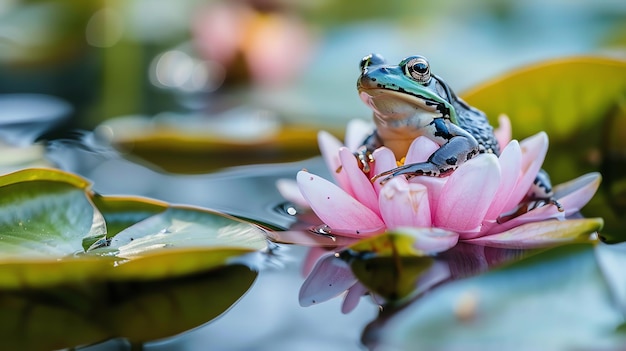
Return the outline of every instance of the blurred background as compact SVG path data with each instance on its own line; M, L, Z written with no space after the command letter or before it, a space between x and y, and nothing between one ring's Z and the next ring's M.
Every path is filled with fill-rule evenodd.
M193 167L180 160L181 153L203 155L211 150L233 151L238 164L296 159L316 154L315 132L323 128L341 135L347 119L369 117L368 109L359 101L355 88L359 59L371 52L379 52L392 63L416 53L429 57L433 70L459 92L509 69L548 58L582 54L626 56L626 2L620 0L588 1L580 0L480 1L401 1L191 0L112 0L90 1L54 0L1 0L0 11L0 126L32 123L31 133L20 137L0 135L14 144L40 137L57 138L77 129L93 130L171 171L202 172L210 165ZM252 144L261 154L248 160L239 148L249 150Z
M547 59L575 55L599 55L626 58L626 0L543 0L509 1L488 0L386 1L352 0L91 0L0 0L0 174L5 159L33 160L52 155L55 165L89 178L99 193L144 195L171 202L209 207L287 228L293 220L273 210L284 201L273 186L277 178L291 178L304 167L319 175L327 171L319 159L277 168L247 168L203 175L228 166L301 160L318 154L316 132L322 128L342 137L347 120L355 118L370 119L370 112L359 100L355 87L360 58L374 51L394 63L414 53L428 57L433 71L459 93L514 68ZM357 349L363 327L379 313L376 304L366 302L350 315L340 315L340 299L306 309L297 305L297 292L303 279L297 258L306 251L299 247L285 249L286 271L264 271L246 297L216 323L195 330L177 339L151 345L153 350L165 350L173 344L197 350L208 341L219 350L257 349L278 350L337 349ZM87 144L94 140L108 142L125 158L121 160L104 148L104 155L78 154L76 144L48 143L45 150L34 141L56 141L69 138Z

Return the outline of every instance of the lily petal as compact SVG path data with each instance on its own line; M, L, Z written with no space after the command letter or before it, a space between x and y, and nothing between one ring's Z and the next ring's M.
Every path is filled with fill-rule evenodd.
M370 122L360 119L353 119L348 122L346 129L345 140L345 144L350 150L354 152L361 146L362 146L365 140L369 135L373 133L375 126Z
M343 235L355 237L363 237L362 233L371 233L378 232L384 229L384 223L378 215L334 184L316 175L301 170L297 175L297 181L303 195L313 210L321 220L334 230L341 231Z
M507 202L516 184L520 174L522 153L519 143L515 140L513 140L506 146L498 158L500 164L501 176L501 180L497 192L497 196L495 196L485 216L486 219L495 219L501 214L503 209L507 204Z
M403 177L394 177L384 185L380 192L379 199L379 204L382 217L388 228L392 228L409 226L418 227L430 227L432 223L429 203L427 189L424 185L418 184L411 184Z
M458 233L439 228L429 227L398 227L393 230L393 232L406 235L409 235L415 238L414 248L428 254L434 254L445 251L453 247L457 244L459 237Z
M373 170L370 175L373 176L392 169L397 167L396 159L393 153L390 148L384 147L380 147L373 152L374 164ZM383 186L378 182L373 182L374 189L378 193Z
M299 294L299 302L301 306L307 307L320 302L326 301L341 294L356 283L357 279L352 272L348 263L336 257L333 252L319 260L302 285Z
M431 218L435 218L436 212L443 188L449 178L450 177L439 177L419 176L415 176L408 181L411 183L415 183L425 185L428 191L428 200L430 205L431 213Z
M428 159L440 146L431 140L425 137L421 136L413 141L410 146L405 159L405 164L418 163L427 161Z
M301 193L296 181L292 179L282 178L276 181L276 187L283 198L302 208L310 208L308 203Z
M469 239L478 234L479 228L499 186L500 180L500 167L497 157L492 154L481 154L461 165L449 178L442 190L441 197L444 201L439 201L433 224L438 227L452 230L460 233L462 239Z
M353 197L377 214L380 214L377 195L371 182L359 166L358 161L350 150L345 147L339 148L339 157L342 164L342 168L347 176L350 183L350 186L353 191Z
M545 158L548 148L548 138L546 132L540 132L533 136L525 139L520 144L522 155L522 159L521 174L516 185L508 199L506 204L503 208L503 212L507 212L512 210L522 201L535 179Z
M468 243L492 247L522 249L543 247L571 242L589 241L592 233L596 232L602 228L603 222L602 218L584 218L561 221L553 220L534 222L515 227L505 232L485 236L464 241Z
M497 140L501 150L505 148L511 140L512 136L512 131L511 124L510 120L506 114L502 114L498 116L498 121L499 125L494 131Z
M318 143L321 154L325 162L327 167L340 187L349 194L353 195L349 180L344 169L341 167L341 163L338 151L343 145L340 141L331 134L321 130L318 134Z

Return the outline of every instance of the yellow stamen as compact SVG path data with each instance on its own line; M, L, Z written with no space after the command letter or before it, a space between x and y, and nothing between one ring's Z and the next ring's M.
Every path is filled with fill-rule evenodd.
M405 162L406 158L407 157L403 157L398 161L396 161L398 167L401 166L403 166Z

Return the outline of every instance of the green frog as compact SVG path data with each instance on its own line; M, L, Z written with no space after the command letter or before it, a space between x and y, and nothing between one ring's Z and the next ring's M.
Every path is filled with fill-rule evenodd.
M492 153L499 156L500 149L492 127L483 112L470 106L455 94L451 88L440 77L431 73L429 61L423 56L411 56L404 59L397 65L389 65L379 54L370 54L362 59L360 63L361 73L357 82L357 87L361 100L373 110L373 117L376 129L364 142L356 154L365 173L370 171L369 163L373 162L372 153L378 147L385 146L392 150L397 159L401 159L406 153L414 139L423 135L441 146L425 162L406 164L374 176L371 181L379 180L383 183L396 176L402 175L408 178L420 175L440 177L448 175L465 162L480 153ZM553 197L552 188L547 173L541 171L529 193L529 199L545 199L561 208Z

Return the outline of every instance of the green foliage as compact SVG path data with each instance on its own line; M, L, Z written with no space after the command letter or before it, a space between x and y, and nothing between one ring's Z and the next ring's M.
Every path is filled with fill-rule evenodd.
M266 248L265 231L255 225L209 210L176 206L142 198L121 198L96 195L90 191L88 182L78 176L52 169L27 169L0 177L0 338L12 349L56 349L122 336L134 341L146 341L176 334L211 320L227 309L250 287L256 276L248 267L230 264L231 260Z
M605 227L601 234L602 238L609 242L625 241L626 194L624 190L626 182L626 95L626 61L599 57L571 57L531 65L495 78L474 88L462 95L469 104L483 110L494 123L497 116L504 113L510 116L514 138L524 138L543 130L550 136L550 149L543 166L550 174L555 185L587 172L600 171L604 179L603 185L592 201L582 211L587 217L604 217Z

